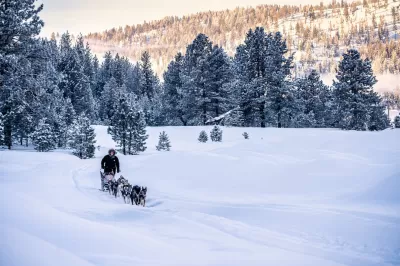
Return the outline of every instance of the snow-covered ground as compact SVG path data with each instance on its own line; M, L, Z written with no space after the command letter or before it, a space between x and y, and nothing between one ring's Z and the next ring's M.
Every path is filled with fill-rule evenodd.
M197 138L202 127L179 127L149 128L148 151L138 156L124 156L119 154L123 174L131 183L148 186L148 203L146 208L126 205L121 198L114 199L107 193L99 191L100 182L99 175L100 159L114 144L104 127L96 126L98 144L101 148L94 160L80 160L65 151L42 153L31 151L0 151L0 226L0 266L56 266L208 265L319 265L400 265L400 130L388 130L381 132L358 132L322 129L258 129L224 128L223 143L198 143ZM156 152L155 147L159 133L163 129L169 134L172 145L171 152ZM251 138L247 141L241 136L246 130Z

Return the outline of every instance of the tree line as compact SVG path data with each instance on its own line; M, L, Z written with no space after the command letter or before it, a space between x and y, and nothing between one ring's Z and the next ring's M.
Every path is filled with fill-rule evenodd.
M125 57L106 52L101 64L81 35L74 43L67 31L58 42L37 37L43 24L38 15L43 6L35 7L35 0L10 1L0 8L1 16L6 18L0 26L1 35L0 40L0 142L10 148L15 143L27 145L32 142L41 150L69 147L74 148L79 157L85 157L87 152L92 155L94 134L90 129L90 124L101 124L109 126L109 131L118 143L125 154L136 154L145 150L146 126L223 124L230 126L274 127L330 127L359 130L381 130L390 126L381 98L372 90L376 80L373 74L370 60L362 58L358 50L348 50L339 64L336 79L332 87L324 85L315 69L303 78L293 78L293 54L289 53L286 41L280 32L267 33L262 27L248 30L244 43L238 46L234 57L230 57L221 46L215 44L204 34L199 34L187 47L185 53L178 53L168 66L161 81L153 71L149 52L143 52L140 61L134 64ZM43 148L37 142L43 143L48 148Z

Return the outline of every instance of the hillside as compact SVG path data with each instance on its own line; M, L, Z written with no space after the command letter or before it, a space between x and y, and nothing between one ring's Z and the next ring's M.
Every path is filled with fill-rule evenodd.
M317 265L386 266L399 264L400 200L396 189L399 185L399 130L387 130L380 132L361 132L320 129L290 129L224 128L223 143L198 143L196 139L201 129L209 131L211 127L177 127L149 128L148 150L138 156L119 156L123 175L133 184L146 185L148 189L148 205L144 208L124 204L121 198L113 198L108 193L99 191L100 182L99 173L100 159L114 144L105 127L96 126L97 142L100 148L95 159L81 160L64 150L42 153L23 150L0 151L1 238L0 265L15 266L56 265L60 266L191 265ZM172 145L171 152L156 152L155 147L159 132L164 130L169 134ZM246 130L251 138L245 141L241 135Z
M296 74L300 74L312 67L318 69L320 73L334 73L341 53L351 47L359 48L363 56L374 59L373 67L376 74L390 73L396 75L400 73L400 48L398 44L400 24L400 3L396 0L366 0L362 2L354 2L350 4L333 1L330 5L309 6L291 6L263 5L252 8L238 8L231 10L203 12L182 17L167 17L158 21L146 22L141 24L110 29L100 33L93 33L86 36L86 40L90 43L92 50L101 57L109 50L127 57L134 61L138 61L142 52L146 50L150 52L156 72L160 75L178 51L184 52L186 47L195 37L199 33L204 33L216 44L222 46L232 57L238 45L243 42L246 32L251 28L262 26L268 31L281 31L287 40L289 52L296 52Z

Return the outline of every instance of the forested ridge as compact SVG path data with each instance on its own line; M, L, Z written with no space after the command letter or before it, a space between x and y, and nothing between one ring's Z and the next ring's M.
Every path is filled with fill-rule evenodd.
M146 22L136 25L128 25L110 29L102 32L88 34L85 38L91 45L96 53L102 54L109 50L123 55L134 61L139 61L142 53L146 51L150 52L154 60L152 62L156 73L161 76L177 52L184 53L187 45L200 33L204 33L216 44L224 48L229 56L234 56L237 46L244 41L248 29L260 26L268 32L280 31L286 40L289 52L296 52L294 60L295 64L295 74L302 75L307 72L310 67L317 69L319 73L334 73L341 55L350 48L357 48L363 57L369 57L373 62L372 68L376 74L385 73L400 74L400 49L398 44L400 25L400 2L391 0L333 1L328 4L291 6L287 5L263 5L245 8L241 7L230 10L202 12L181 17L167 17L161 20Z

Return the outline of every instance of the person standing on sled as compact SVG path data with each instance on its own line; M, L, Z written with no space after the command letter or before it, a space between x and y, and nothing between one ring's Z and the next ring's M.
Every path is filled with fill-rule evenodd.
M109 153L105 156L104 157L101 162L101 169L104 169L104 176L108 174L112 174L114 176L115 174L120 172L120 166L118 157L115 154L115 149L111 149L107 152ZM101 189L104 190L104 178L101 178Z

